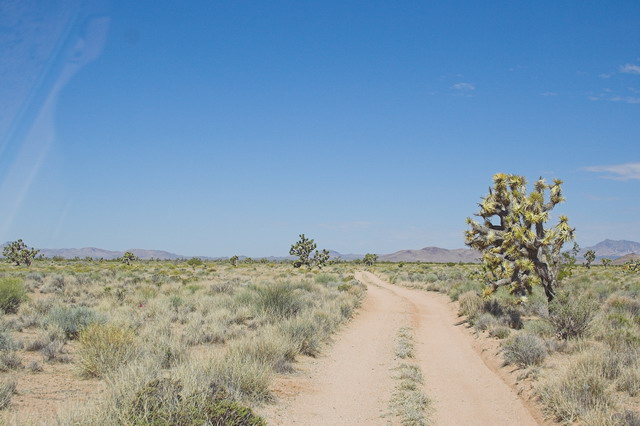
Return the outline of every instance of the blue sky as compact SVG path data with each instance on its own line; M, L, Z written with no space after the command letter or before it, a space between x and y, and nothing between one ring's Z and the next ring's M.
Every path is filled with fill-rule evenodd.
M0 22L7 30L0 38L0 51L0 242L20 238L37 247L157 248L188 255L283 255L300 232L314 238L319 245L345 253L384 252L428 246L462 248L466 217L474 214L496 171L565 180L566 203L557 207L557 214L567 214L583 247L607 238L640 241L640 3L636 1L438 2L273 1L127 2L64 0L53 5L40 1L8 2Z

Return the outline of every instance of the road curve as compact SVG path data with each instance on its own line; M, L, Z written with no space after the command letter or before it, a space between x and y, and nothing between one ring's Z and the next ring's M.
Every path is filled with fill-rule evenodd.
M368 287L367 295L357 316L336 336L335 343L320 358L302 361L299 374L280 380L278 385L279 402L260 411L269 424L330 425L388 425L391 417L384 417L394 384L391 370L396 364L393 348L399 327L408 326L414 330L416 359L425 377L425 392L432 401L432 410L430 417L435 425L540 425L524 403L512 389L487 367L473 347L473 339L465 328L455 325L458 320L445 295L400 287L387 283L369 272L358 272L355 277Z

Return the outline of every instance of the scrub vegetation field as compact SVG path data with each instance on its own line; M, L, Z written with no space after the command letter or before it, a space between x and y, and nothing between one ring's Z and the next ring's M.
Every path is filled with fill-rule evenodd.
M0 270L0 403L2 422L13 424L252 424L259 425L265 422L251 409L271 399L270 385L275 373L290 373L297 355L318 355L324 343L339 326L351 317L364 296L364 287L354 280L351 266L330 266L321 272L295 269L289 264L247 263L205 263L197 261L133 261L129 265L118 262L37 260L28 268L1 263Z
M522 397L538 407L550 423L598 425L640 425L640 274L615 266L575 267L571 276L562 281L551 304L540 285L528 297L510 294L506 287L487 294L478 264L338 263L319 269L294 268L292 263L168 261L142 261L36 260L29 268L0 263L0 393L1 421L10 424L202 424L259 425L267 422L257 414L279 401L273 385L286 376L299 377L297 359L312 359L326 351L332 335L355 314L370 289L372 298L352 331L357 342L359 328L368 329L374 320L391 321L393 362L379 375L388 377L390 415L378 417L381 423L423 425L447 418L429 403L444 396L428 393L434 378L414 341L422 348L439 344L429 341L419 313L413 330L399 316L411 311L428 313L429 308L417 295L446 294L458 310L460 323L467 324L480 342L489 343L490 355L501 362L503 372L512 377ZM285 410L277 422L289 421ZM410 293L400 293L393 288L409 288ZM451 365L451 373L464 367ZM361 271L370 271L364 281Z
M559 287L557 297L548 305L542 287L535 287L533 294L525 298L513 296L504 287L487 297L483 284L476 279L480 269L477 265L380 264L373 269L379 276L396 285L444 293L459 303L459 312L482 338L500 341L498 356L504 361L504 367L516 375L520 388L539 404L549 420L565 424L608 425L640 425L640 275L621 267L576 267L571 277L566 278Z

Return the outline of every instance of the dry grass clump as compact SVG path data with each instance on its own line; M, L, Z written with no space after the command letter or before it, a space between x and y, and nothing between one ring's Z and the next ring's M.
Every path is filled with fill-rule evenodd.
M396 338L395 353L396 356L403 359L408 358L413 358L415 354L415 351L411 329L404 327L399 330Z
M525 367L537 365L541 365L547 356L547 349L543 340L536 336L525 332L521 332L513 336L505 341L502 346L505 365L513 364L521 367Z
M129 329L120 327L113 324L92 324L81 331L78 340L80 344L80 348L78 352L79 366L83 375L89 377L102 377L107 373L124 365L139 356L140 350L137 345L135 334Z
M413 358L415 352L411 328L403 327L398 332L396 340L395 355L399 358L407 361L398 364L393 370L395 373L394 378L396 382L389 405L390 410L392 415L396 417L402 425L413 425L417 426L430 424L427 415L430 402L423 390L423 376L419 366L408 358Z
M577 363L570 366L565 373L542 383L537 390L540 399L547 412L558 421L569 424L597 413L609 413L615 408L615 399L609 388L607 377L608 371L603 368L602 360L598 354L590 352L580 356Z
M392 395L391 405L392 411L399 418L402 425L420 426L431 424L425 414L430 402L422 390L422 384L424 380L420 369L416 365L403 363L394 370L398 373L396 377L397 385Z
M3 410L9 407L12 398L16 391L16 383L13 379L4 380L0 381L0 410Z

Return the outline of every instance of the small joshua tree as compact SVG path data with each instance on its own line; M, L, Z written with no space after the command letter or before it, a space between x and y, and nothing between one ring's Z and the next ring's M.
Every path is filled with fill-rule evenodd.
M294 261L293 265L296 269L305 266L310 269L317 265L321 269L329 261L329 254L328 250L324 250L320 251L316 250L317 246L313 239L309 239L303 234L299 234L299 241L292 245L289 252L290 255L298 257L298 260ZM313 252L314 254L313 259L311 256Z
M233 267L237 267L238 262L239 258L239 256L235 255L231 257L230 257L229 261Z
M16 241L12 242L5 246L3 250L3 254L7 259L9 261L13 263L17 266L19 266L23 264L27 266L31 265L34 259L39 252L39 250L32 248L28 248L21 238Z
M294 261L293 265L295 268L299 268L302 266L312 267L312 264L310 256L313 251L316 250L317 245L315 244L313 239L309 239L303 234L299 234L299 241L292 245L290 249L289 254L293 256L297 256L298 260Z
M324 249L322 251L318 250L315 253L311 263L312 263L312 267L316 266L320 269L321 269L326 265L329 260L330 255L328 250Z
M549 212L558 204L564 201L561 191L562 180L554 180L553 184L548 184L541 178L536 182L532 191L528 196L525 177L500 173L493 176L494 185L480 204L480 212L476 215L483 219L482 223L478 223L470 218L466 220L472 229L465 231L467 245L482 252L483 266L489 293L501 286L509 286L513 293L522 295L532 292L532 285L541 284L549 301L553 300L558 282L558 275L562 266L561 249L566 242L573 240L575 230L569 226L567 216L560 216L559 221L553 228L545 229L544 225L549 219ZM550 191L549 200L545 200L546 191Z
M127 265L130 265L132 261L135 261L139 259L135 254L130 251L126 251L120 259L122 262L123 263Z
M368 266L372 266L373 265L377 262L378 256L375 254L368 253L364 256L363 261L363 263Z
M611 264L612 260L608 258L602 258L601 261L605 269Z
M592 263L596 258L596 256L595 251L591 250L588 250L585 254L584 256L585 260L585 266L588 268L586 269L590 269Z

